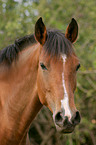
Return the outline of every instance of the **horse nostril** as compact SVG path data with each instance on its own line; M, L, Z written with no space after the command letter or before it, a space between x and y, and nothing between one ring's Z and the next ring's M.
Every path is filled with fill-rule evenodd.
M72 116L72 122L75 126L76 125L80 123L81 117L79 112L78 110L73 118Z
M57 122L55 123L62 122L63 119L61 115L61 112L58 112L55 116L55 122Z
M80 123L81 117L79 111L76 112L75 121L78 123Z
M63 117L61 112L58 112L55 116L55 122L58 126L62 127L67 125L68 123L68 117L67 116Z

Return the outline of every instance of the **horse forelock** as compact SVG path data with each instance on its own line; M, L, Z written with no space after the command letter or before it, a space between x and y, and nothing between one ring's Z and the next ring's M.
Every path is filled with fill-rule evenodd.
M57 58L59 56L60 58L61 54L63 54L67 55L72 54L73 51L72 44L65 36L65 34L58 30L48 30L47 33L47 39L43 47L45 51L45 53L51 56L52 57L56 56Z

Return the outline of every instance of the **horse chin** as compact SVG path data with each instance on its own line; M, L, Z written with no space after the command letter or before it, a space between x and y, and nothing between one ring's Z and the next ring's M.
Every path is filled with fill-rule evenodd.
M74 127L69 128L67 127L60 127L56 125L56 130L61 133L66 134L72 133L74 131Z
M74 130L75 129L66 130L68 129L63 129L62 128L61 133L68 134L73 132Z

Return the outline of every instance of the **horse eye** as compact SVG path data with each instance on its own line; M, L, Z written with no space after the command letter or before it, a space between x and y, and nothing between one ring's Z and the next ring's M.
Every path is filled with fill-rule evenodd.
M79 64L76 69L77 72L80 67L80 64Z
M40 65L43 70L47 70L46 66L42 63L40 63Z

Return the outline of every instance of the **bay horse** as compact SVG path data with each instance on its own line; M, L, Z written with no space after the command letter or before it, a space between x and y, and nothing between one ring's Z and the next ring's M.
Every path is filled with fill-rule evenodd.
M80 123L80 112L76 109L74 101L74 92L76 88L76 73L80 66L80 62L73 49L73 44L76 40L78 35L78 25L75 19L73 18L68 26L65 34L58 30L47 30L45 25L41 17L37 21L35 25L35 33L32 35L26 36L22 38L18 39L11 45L5 48L0 51L0 145L26 145L26 138L28 130L32 121L43 105L47 106L53 114L53 119L56 127L58 131L65 133L71 133L74 129L76 125Z

